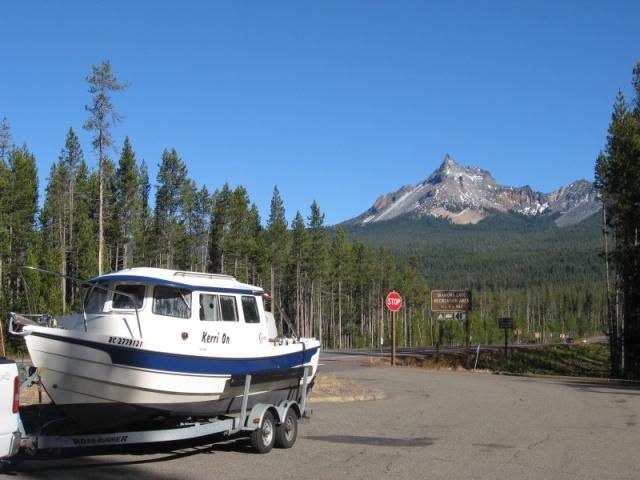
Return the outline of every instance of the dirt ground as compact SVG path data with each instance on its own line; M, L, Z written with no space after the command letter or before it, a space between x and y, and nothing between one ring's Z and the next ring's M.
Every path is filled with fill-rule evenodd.
M20 406L26 406L38 404L47 404L51 403L51 400L44 389L40 387L40 385L33 384L28 387L23 389L20 394Z

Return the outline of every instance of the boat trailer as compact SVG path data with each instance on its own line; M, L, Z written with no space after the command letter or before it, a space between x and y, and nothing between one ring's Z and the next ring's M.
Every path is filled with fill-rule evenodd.
M247 407L252 375L246 375L240 414L205 419L180 421L169 428L157 428L146 430L118 431L106 433L67 433L59 435L26 433L23 422L19 420L19 427L22 438L20 447L33 455L39 450L77 448L154 443L194 439L219 434L226 436L245 433L249 438L253 450L259 453L268 453L274 446L280 448L291 448L296 441L298 430L298 421L308 422L311 412L305 410L308 384L308 367L305 367L302 379L303 383L301 401L283 400L277 404L257 403L247 413ZM32 384L38 374L34 371L21 385L21 390ZM53 420L39 430L56 421Z

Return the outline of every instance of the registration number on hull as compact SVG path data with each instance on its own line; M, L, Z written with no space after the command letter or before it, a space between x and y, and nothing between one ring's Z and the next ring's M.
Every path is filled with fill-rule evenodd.
M142 347L143 341L138 339L127 338L121 337L109 337L109 343L112 344L125 346Z

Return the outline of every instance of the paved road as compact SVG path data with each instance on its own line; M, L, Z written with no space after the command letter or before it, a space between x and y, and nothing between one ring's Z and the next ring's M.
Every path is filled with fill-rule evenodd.
M5 473L15 478L84 479L233 479L417 479L640 479L638 448L640 444L640 388L608 383L569 381L454 372L428 371L412 368L381 366L366 363L361 357L334 354L321 357L322 372L384 390L387 398L368 402L312 403L314 414L310 424L301 426L297 444L290 450L274 450L266 455L250 454L248 442L241 440L210 445L180 444L131 448L91 454L74 452L63 456L40 453L34 457L20 456Z

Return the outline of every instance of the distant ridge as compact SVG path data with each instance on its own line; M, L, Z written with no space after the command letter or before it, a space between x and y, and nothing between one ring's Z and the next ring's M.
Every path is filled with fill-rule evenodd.
M544 215L554 215L556 225L562 227L579 223L599 211L601 206L597 199L597 192L591 181L579 180L554 192L547 194L533 191L529 186L513 187L499 185L489 172L476 167L461 167L446 153L443 164L426 180L414 186L405 185L396 192L382 195L376 200L372 207L360 215L343 223L348 224L362 224L385 221L403 215L411 215L417 219L426 216L447 218L454 224L474 224L490 215L491 211L512 212L533 216Z

